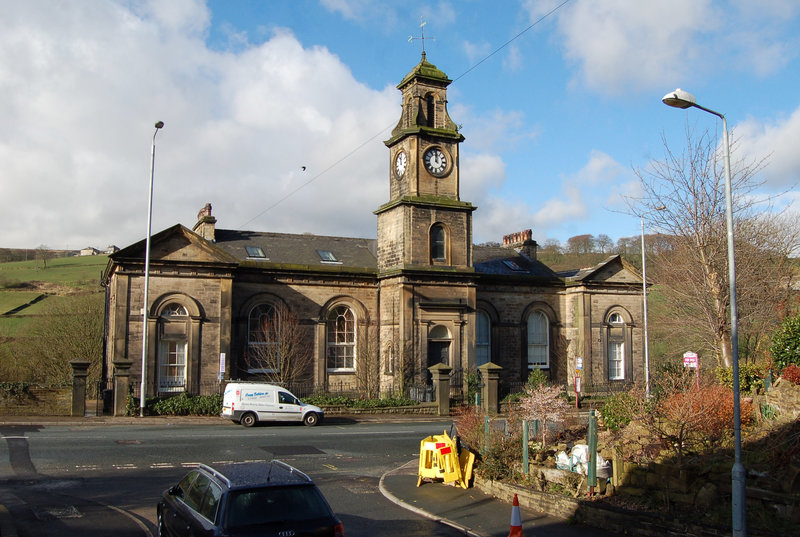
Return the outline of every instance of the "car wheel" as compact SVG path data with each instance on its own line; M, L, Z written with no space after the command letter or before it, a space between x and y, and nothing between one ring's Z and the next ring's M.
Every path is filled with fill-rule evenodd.
M304 418L303 420L305 425L308 426L314 426L318 424L319 420L319 419L318 415L314 412L309 412Z
M240 422L243 426L247 427L251 427L257 423L257 419L255 413L248 412L242 416Z

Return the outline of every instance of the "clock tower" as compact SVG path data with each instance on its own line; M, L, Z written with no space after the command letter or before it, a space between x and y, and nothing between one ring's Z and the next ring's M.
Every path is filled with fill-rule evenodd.
M402 92L402 113L390 139L385 142L390 151L390 201L377 209L379 242L378 263L380 272L405 268L444 267L468 269L472 266L471 253L472 228L471 213L475 208L472 204L460 201L459 144L465 139L447 112L447 86L452 82L444 73L428 61L423 51L421 62L406 75L397 87Z
M390 200L375 211L378 222L378 244L377 249L380 302L380 356L385 371L395 371L382 379L396 391L406 383L423 384L430 381L429 368L443 364L453 370L453 379L464 378L463 374L474 362L474 329L476 305L476 286L472 258L472 204L460 200L459 144L465 139L447 112L447 88L451 81L444 73L428 61L423 50L421 61L397 85L402 95L402 110L400 120L385 143L389 150Z

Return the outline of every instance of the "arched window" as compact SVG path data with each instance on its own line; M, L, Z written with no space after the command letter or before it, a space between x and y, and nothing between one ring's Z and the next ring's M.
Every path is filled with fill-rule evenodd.
M491 361L491 321L489 316L485 310L478 310L476 317L477 326L476 327L476 366L480 366Z
M186 390L187 361L188 333L188 312L182 304L172 302L168 304L162 309L158 321L159 326L158 359L158 389L159 393L181 392Z
M426 113L425 111L426 119L426 123L428 127L435 127L435 95L432 93L428 93L425 97Z
M338 306L331 310L327 318L327 341L326 345L327 367L329 371L340 371L351 372L355 370L356 347L355 316L352 310L346 306Z
M430 245L431 259L437 261L446 261L446 232L444 227L440 224L434 224L430 230Z
M259 304L252 308L248 316L248 334L247 363L249 373L276 373L280 371L281 362L280 347L281 324L277 309L271 304Z
M619 313L615 312L610 314L607 320L607 348L608 376L609 380L625 380L625 327L623 318Z
M540 368L549 368L549 320L546 314L541 311L532 311L527 318L527 345L528 349L527 356L529 370Z

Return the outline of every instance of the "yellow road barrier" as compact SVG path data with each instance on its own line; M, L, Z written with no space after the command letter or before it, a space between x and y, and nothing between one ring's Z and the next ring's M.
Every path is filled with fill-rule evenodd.
M435 481L440 480L446 483L456 483L465 489L469 487L475 456L467 450L462 448L459 455L456 441L448 436L445 430L442 435L433 435L421 440L417 487L426 479Z

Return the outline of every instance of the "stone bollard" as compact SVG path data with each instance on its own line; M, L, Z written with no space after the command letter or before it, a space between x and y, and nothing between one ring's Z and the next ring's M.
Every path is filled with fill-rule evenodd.
M438 416L449 416L450 404L450 374L453 369L442 362L428 368L432 376L433 383L435 388Z
M72 393L71 416L76 417L84 417L86 410L86 380L91 362L83 360L73 360L69 362L72 367L73 382L72 383Z
M499 409L499 396L498 392L499 376L500 371L502 371L502 367L491 362L489 362L478 367L481 376L482 382L481 401L484 412L493 415L498 413Z
M133 363L131 360L119 360L113 362L114 372L114 393L113 416L126 416L127 398L129 390L130 369Z

